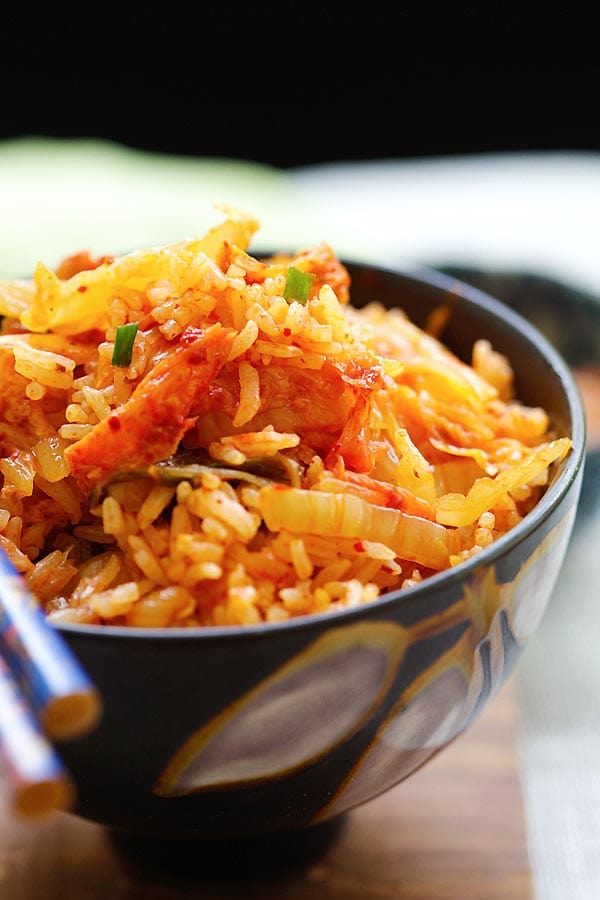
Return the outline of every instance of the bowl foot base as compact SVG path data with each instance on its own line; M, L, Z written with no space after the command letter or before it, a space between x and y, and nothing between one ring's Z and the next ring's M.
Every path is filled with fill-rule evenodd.
M233 839L166 839L111 829L109 835L123 866L129 874L156 882L163 876L166 883L198 881L210 879L232 879L306 867L320 858L338 838L345 824L345 816L341 815L331 820L314 826L282 832L244 836Z

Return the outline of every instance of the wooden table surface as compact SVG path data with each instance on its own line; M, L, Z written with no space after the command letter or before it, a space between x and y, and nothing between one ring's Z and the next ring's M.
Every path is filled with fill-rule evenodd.
M233 900L247 896L259 900L314 900L331 897L357 900L532 900L533 894L526 842L516 743L517 708L514 682L510 680L471 729L405 782L342 818L336 834L319 853L287 864L282 869L262 873L253 866L278 851L268 837L242 861L245 871L211 874L196 849L188 847L172 853L151 847L148 856L124 852L103 827L60 813L47 821L33 825L11 820L0 804L0 900L171 900L195 897L205 900Z

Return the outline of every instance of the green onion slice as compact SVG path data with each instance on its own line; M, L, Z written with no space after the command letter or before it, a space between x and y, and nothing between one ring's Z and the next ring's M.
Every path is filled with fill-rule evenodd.
M138 327L138 323L131 323L117 327L114 348L112 358L112 366L127 367L131 364L133 346Z
M309 293L315 276L312 274L303 272L291 265L287 273L283 296L287 300L295 300L304 305L307 303Z

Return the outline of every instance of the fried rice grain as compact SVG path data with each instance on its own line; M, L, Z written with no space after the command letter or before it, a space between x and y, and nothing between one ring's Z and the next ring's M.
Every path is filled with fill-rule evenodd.
M433 574L472 558L520 522L544 492L552 465L570 452L570 440L553 433L545 410L523 406L514 396L511 363L482 336L474 345L471 366L459 360L435 337L412 324L400 309L388 311L376 301L359 310L352 306L349 273L328 244L260 260L247 251L259 223L246 214L228 210L225 219L202 238L95 261L82 251L52 270L40 262L31 281L0 281L0 544L53 621L143 627L202 627L267 623L369 603L387 591L414 587ZM131 354L120 360L124 325L135 331ZM289 296L290 270L301 293Z

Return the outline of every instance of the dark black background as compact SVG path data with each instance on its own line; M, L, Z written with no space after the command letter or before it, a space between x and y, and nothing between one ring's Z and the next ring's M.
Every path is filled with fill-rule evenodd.
M241 22L234 7L222 7L218 18L202 11L200 26L179 14L179 30L122 32L120 21L113 18L111 27L39 32L4 33L0 63L4 89L0 96L0 139L35 134L62 137L101 137L149 150L187 155L249 159L285 168L333 161L417 157L520 150L600 150L600 69L593 54L568 56L567 50L577 49L568 35L569 17L551 32L538 24L524 37L521 19L511 28L500 29L491 14L478 38L461 40L443 29L433 43L426 19L390 19L380 8L361 6L362 18L349 20L333 10L299 14L286 23L255 7ZM145 6L128 23L139 21Z

